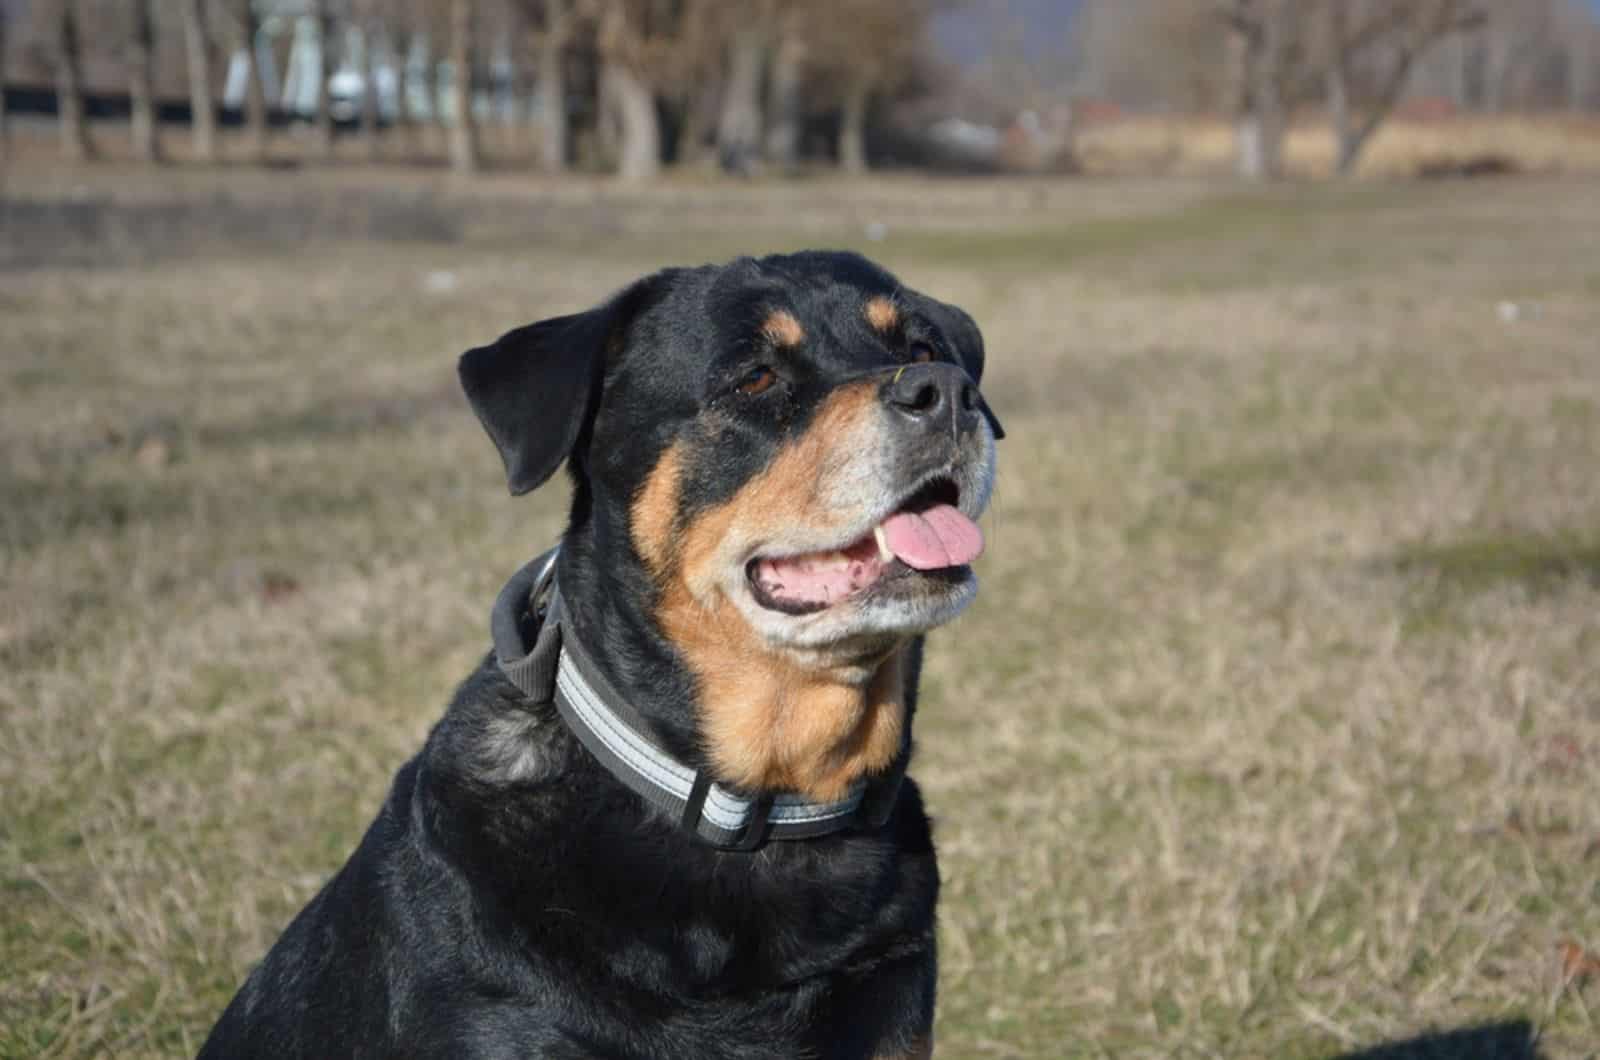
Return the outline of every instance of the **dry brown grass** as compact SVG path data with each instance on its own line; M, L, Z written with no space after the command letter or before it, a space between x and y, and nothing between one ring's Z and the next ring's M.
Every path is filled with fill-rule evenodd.
M1383 125L1366 148L1357 170L1357 176L1381 178L1412 177L1427 163L1456 163L1477 158L1500 157L1527 173L1600 173L1600 121L1564 115L1473 115L1428 120L1393 118ZM1085 168L1092 173L1226 174L1233 166L1233 132L1224 120L1190 116L1129 118L1090 126L1079 136L1078 145ZM1322 177L1332 173L1337 150L1327 122L1309 117L1295 125L1285 141L1285 167L1291 176Z
M426 241L375 243L311 232L302 246L207 236L203 218L180 224L181 246L134 224L115 263L55 263L54 248L29 248L0 285L5 400L0 426L0 1056L169 1056L190 1053L250 964L348 851L456 682L486 649L486 608L501 579L560 530L561 490L508 500L491 450L454 390L452 355L510 325L584 305L648 267L796 243L864 245L916 285L971 307L990 339L990 393L1009 430L979 604L931 647L916 769L935 815L944 871L940 1056L1320 1056L1492 1021L1526 1021L1550 1059L1594 1056L1600 981L1571 951L1600 951L1600 431L1600 190L1578 182L1274 190L1246 197L1199 183L907 183L643 192L526 187L508 180L416 200L461 222ZM85 194L114 214L161 197L105 174ZM345 177L305 173L261 190L287 203L317 201ZM217 189L189 175L167 196L210 204ZM889 239L866 246L861 221L888 219Z

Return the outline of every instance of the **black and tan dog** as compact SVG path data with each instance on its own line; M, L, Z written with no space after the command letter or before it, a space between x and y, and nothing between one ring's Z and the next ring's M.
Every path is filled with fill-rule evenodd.
M965 312L903 288L888 273L854 254L810 253L656 273L595 310L526 326L461 357L462 385L504 459L513 493L534 489L566 461L576 488L561 548L508 585L493 616L496 651L467 679L420 754L400 770L386 803L354 855L292 924L228 1007L201 1053L210 1058L374 1057L879 1058L929 1056L936 984L935 907L940 877L918 789L904 778L923 633L955 616L974 596L979 517L989 499L999 427L979 395L983 340Z

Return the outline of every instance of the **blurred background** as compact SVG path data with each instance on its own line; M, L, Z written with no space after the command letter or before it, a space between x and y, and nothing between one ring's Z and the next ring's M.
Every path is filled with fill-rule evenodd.
M974 608L930 643L916 765L942 849L940 1056L1593 1057L1600 1031L1600 14L1582 0L0 0L0 1057L190 1055L251 965L357 842L392 777L487 647L487 607L507 576L561 533L564 485L515 501L453 378L456 354L525 322L582 309L653 268L807 247L855 248L977 317L990 347L984 388L1008 429Z
M1600 39L1592 0L1321 2L1290 4L1266 0L300 0L3 0L5 108L24 153L53 117L62 157L215 162L218 158L280 166L327 159L558 173L613 173L630 180L656 179L665 171L787 174L826 165L857 173L872 166L965 172L1148 173L1224 171L1260 180L1278 175L1595 168L1594 135L1582 125L1600 97ZM1404 129L1377 136L1389 120Z

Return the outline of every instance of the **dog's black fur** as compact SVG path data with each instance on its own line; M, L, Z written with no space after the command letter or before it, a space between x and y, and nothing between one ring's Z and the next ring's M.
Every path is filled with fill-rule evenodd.
M201 1052L202 1058L387 1057L869 1058L924 1054L931 1031L936 979L934 912L940 877L917 785L907 779L885 826L730 853L701 844L620 784L578 743L550 704L530 704L488 659L464 682L419 755L401 768L382 810L349 861L296 918L229 1005ZM557 575L578 636L672 754L699 768L708 765L692 676L654 620L653 577L629 537L630 504L666 447L693 423L716 436L684 471L680 516L728 501L807 425L812 411L839 381L896 367L915 343L977 380L982 370L982 338L964 312L901 288L889 274L854 254L811 253L660 273L635 284L598 309L525 327L462 357L462 383L505 460L512 492L531 490L567 461L575 489ZM779 303L806 325L802 350L775 351L759 337L762 317ZM783 393L754 400L733 389L754 359L783 364ZM888 337L861 320L863 298L893 297L904 317ZM905 707L913 712L921 638L909 643Z

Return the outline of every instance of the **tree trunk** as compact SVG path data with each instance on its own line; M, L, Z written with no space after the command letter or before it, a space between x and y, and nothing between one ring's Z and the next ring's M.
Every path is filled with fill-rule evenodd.
M74 0L61 0L56 24L57 102L62 157L70 161L83 161L94 157L94 149L87 130L81 68L81 43Z
M617 155L617 174L622 180L637 181L652 179L660 174L660 134L654 96L644 81L623 61L612 58L606 60L602 75L607 82L606 93L615 112L618 134Z
M242 46L246 61L245 122L246 126L245 149L248 156L256 161L265 157L267 144L268 118L263 82L256 47L260 26L252 0L236 0L236 8L243 35Z
M1350 95L1350 59L1347 16L1344 4L1338 0L1327 5L1325 30L1329 52L1325 74L1325 87L1330 117L1335 137L1337 152L1334 171L1341 176L1349 174L1361 145L1356 140Z
M1299 0L1280 0L1276 4L1268 3L1263 60L1257 72L1255 100L1261 123L1259 179L1275 180L1282 175L1284 142L1286 134L1287 118L1283 89L1285 52L1292 35L1293 4Z
M1510 78L1513 49L1509 27L1493 25L1492 21L1484 36L1484 56L1482 66L1482 95L1484 108L1491 113L1500 113L1504 108L1507 84Z
M1245 180L1262 181L1275 179L1281 174L1285 119L1282 95L1282 59L1290 28L1287 23L1292 9L1282 0L1261 5L1254 28L1236 32L1233 39L1234 57L1236 144L1236 173Z
M1342 115L1335 118L1338 143L1336 171L1339 176L1347 176L1353 172L1360 155L1366 144L1392 111L1410 78L1418 53L1410 46L1401 46L1393 60L1394 64L1365 118L1357 122L1348 105L1347 72L1342 70L1336 78L1341 82L1339 93L1345 102ZM1332 65L1337 69L1342 65L1337 62ZM1330 95L1333 87L1330 81Z
M367 161L376 161L379 157L381 148L380 135L381 122L379 88L377 79L378 59L376 46L379 39L380 21L376 18L367 18L362 28L362 90L360 114L360 130Z
M730 47L729 70L717 131L717 147L720 166L727 172L745 174L751 170L758 158L762 133L761 97L763 65L766 43L763 27L756 25L742 28L736 33Z
M1348 71L1341 57L1335 56L1330 62L1326 75L1326 91L1330 118L1335 137L1337 151L1335 171L1343 176L1352 167L1355 149L1353 142L1352 116L1350 110Z
M677 165L685 167L696 167L704 161L708 153L709 135L718 120L723 86L719 78L707 77L689 91L684 103L683 120L679 129L674 154Z
M183 14L188 66L189 90L191 109L192 152L197 160L207 162L214 161L216 152L216 112L212 93L211 48L207 33L205 17L205 0L184 0Z
M1567 82L1568 108L1575 113L1581 113L1587 109L1594 79L1597 60L1597 38L1600 34L1600 27L1582 15L1577 18L1578 24L1572 28L1567 57Z
M406 37L400 81L400 97L399 120L405 132L405 141L410 151L420 154L425 151L427 139L426 124L437 119L433 108L438 103L434 82L434 66L427 36L423 31L414 29ZM412 104L418 95L432 104L426 109ZM413 62L420 57L421 62Z
M567 105L565 89L565 62L569 31L569 17L564 0L545 0L545 29L538 39L536 87L539 103L538 128L540 169L546 173L557 174L564 172L568 164L568 148Z
M1338 137L1335 172L1338 177L1347 177L1353 173L1368 137L1358 131L1346 130Z
M479 170L480 160L472 108L473 78L473 46L474 0L452 0L450 11L451 19L451 60L454 75L451 118L448 140L451 166L457 173L470 174Z
M568 137L564 63L564 49L558 45L547 43L540 48L537 88L539 103L539 166L544 173L557 174L564 172L568 164Z
M793 169L799 161L801 129L801 90L806 58L806 44L793 25L785 25L774 56L770 82L770 119L766 139L766 156L772 164L786 170Z
M849 87L842 103L837 149L838 166L847 173L857 174L865 172L868 168L865 144L865 123L871 87L867 82L858 80Z
M155 39L154 0L132 0L131 24L128 51L130 109L130 135L133 158L143 162L158 162L160 158L153 75Z
M1271 140L1273 134L1260 114L1255 112L1249 112L1238 116L1235 126L1236 154L1236 174L1245 180L1262 181L1270 179L1274 170L1273 160L1275 150Z
M7 78L7 58L9 17L4 7L0 5L0 167L4 167L9 155L9 127L4 88Z
M1230 97L1234 128L1235 173L1243 179L1258 179L1263 166L1260 125L1254 97L1254 89L1261 46L1257 28L1238 29L1227 38L1228 57L1227 61L1228 93Z
M1432 19L1414 27L1413 31L1403 31L1388 49L1388 66L1363 116L1358 117L1350 100L1351 67L1355 59L1356 45L1351 40L1342 3L1330 4L1327 34L1331 54L1326 75L1326 86L1338 144L1336 169L1339 176L1347 176L1353 171L1366 144L1389 116L1412 81L1419 61L1444 36L1459 32L1472 23L1476 16L1462 16L1458 10L1448 5L1435 10Z
M1471 70L1474 54L1473 35L1464 33L1457 36L1452 53L1453 73L1452 77L1453 95L1456 106L1463 111L1472 109L1475 105L1472 93Z
M317 59L313 73L315 80L312 145L312 151L315 156L325 160L331 158L333 149L333 124L328 90L333 42L333 26L328 0L313 0L310 13L315 22L318 42Z
M602 131L608 123L614 123L617 140L617 174L622 180L634 181L652 179L658 175L661 167L661 141L654 94L650 86L631 65L629 53L637 49L626 23L626 10L618 0L613 0L604 10L598 36L601 65Z

